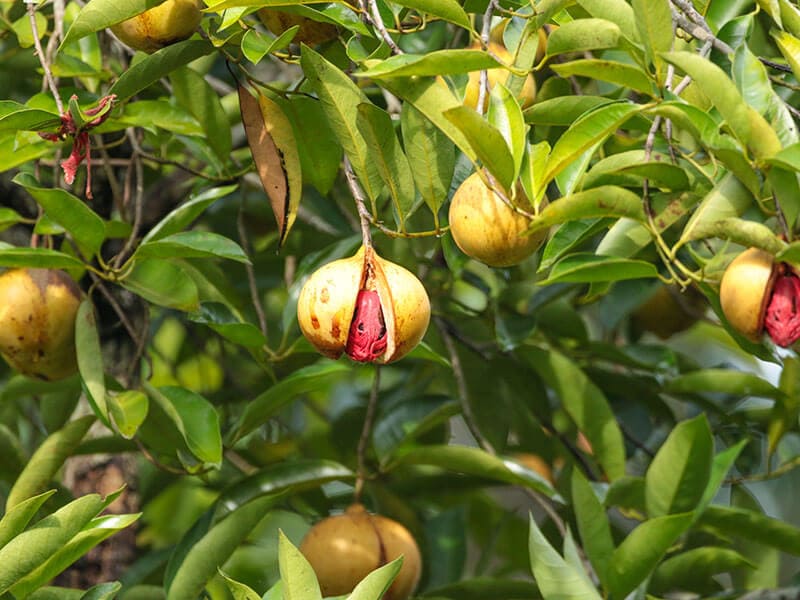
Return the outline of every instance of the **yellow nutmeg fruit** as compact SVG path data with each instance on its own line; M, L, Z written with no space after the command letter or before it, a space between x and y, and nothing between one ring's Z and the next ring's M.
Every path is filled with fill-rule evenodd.
M516 212L485 184L478 173L473 173L462 183L453 195L449 210L449 220L450 230L457 245L467 255L493 267L506 267L520 263L539 248L547 235L547 230L542 230L529 235L524 235L529 225L529 219L524 215ZM521 187L517 186L518 206L528 211L533 210Z
M59 270L39 269L11 269L0 275L0 354L16 370L25 375L51 381L62 379L75 373L77 369L75 346L75 320L82 293L75 282L65 273Z
M470 71L469 79L465 89L464 104L474 109L478 104L480 85L480 71ZM536 94L536 84L532 75L528 74L523 85L523 88L518 97L521 106L525 108L533 104ZM499 82L505 84L511 72L504 68L500 67L487 70L487 76L490 90ZM504 63L511 64L513 60L513 56L502 44L491 42L488 45L488 50ZM480 49L480 45L473 45L470 49ZM488 103L488 96L484 103L484 110Z
M300 545L300 550L314 569L324 597L349 594L369 573L403 555L402 567L393 583L384 595L382 600L404 600L412 594L418 583L421 573L421 555L413 536L399 523L386 517L368 513L362 504L353 504L342 514L324 519L311 528Z
M361 362L389 363L403 357L419 343L427 330L430 318L430 303L423 284L408 270L377 255L373 249L362 246L354 256L326 264L311 275L302 288L298 300L297 316L302 333L323 355L337 359L344 351L352 359Z
M659 284L651 295L631 315L631 321L635 331L640 332L648 331L663 339L668 339L673 335L689 328L697 322L698 316L703 313L706 307L705 298L696 288L690 287L682 291L676 286L670 286Z
M720 301L722 310L732 327L754 342L760 341L763 329L766 310L770 299L777 272L773 256L766 251L756 248L750 248L739 255L731 262L724 272L720 289Z
M310 46L315 46L338 38L338 28L331 23L314 21L314 20L300 15L274 9L264 8L258 11L258 17L267 28L275 35L280 35L295 25L300 26L292 41L299 44L303 43Z
M194 32L202 19L201 5L200 0L166 0L165 2L129 19L115 25L109 29L124 43L134 49L151 53L171 44L189 38Z

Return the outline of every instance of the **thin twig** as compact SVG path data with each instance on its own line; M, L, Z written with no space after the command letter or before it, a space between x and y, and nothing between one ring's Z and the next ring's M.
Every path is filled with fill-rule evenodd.
M355 485L354 500L358 504L361 500L364 482L367 476L366 455L375 421L376 416L380 383L380 366L375 364L375 372L364 421L357 448L357 477Z
M39 38L38 26L36 22L36 7L35 0L25 0L27 4L27 8L32 31L35 50L44 72L45 80L54 98L59 114L64 114L64 106L59 94L57 86L49 65L47 56L44 51Z
M372 248L372 236L370 226L372 220L372 216L366 206L366 201L362 190L358 182L349 159L345 155L344 162L344 171L347 183L355 201L359 216L363 243L366 249Z
M480 41L482 50L487 50L489 44L491 31L491 22L496 0L490 0L484 13L483 18ZM486 98L489 92L488 70L484 69L480 71L477 104L475 110L481 115L483 115Z
M376 0L366 0L368 5L369 13L369 19L377 30L383 40L391 50L393 54L398 55L403 54L403 52L391 37L387 30L380 13Z
M131 162L136 180L134 188L134 212L131 232L122 249L113 260L113 264L115 268L120 268L123 262L133 250L138 238L138 234L142 219L144 198L144 176L140 150L134 129L129 129L127 134L134 151L131 157Z

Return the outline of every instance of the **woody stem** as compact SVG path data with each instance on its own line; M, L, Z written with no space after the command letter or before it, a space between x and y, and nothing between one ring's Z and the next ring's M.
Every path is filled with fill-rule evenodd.
M347 183L355 201L359 217L363 244L366 249L372 249L372 236L370 226L372 220L372 216L366 206L364 194L358 182L349 159L345 156L344 161L344 170Z
M366 454L373 428L375 419L380 381L380 366L375 365L375 374L360 438L358 443L357 452L357 477L355 485L354 500L358 504L361 500L364 482L366 478Z

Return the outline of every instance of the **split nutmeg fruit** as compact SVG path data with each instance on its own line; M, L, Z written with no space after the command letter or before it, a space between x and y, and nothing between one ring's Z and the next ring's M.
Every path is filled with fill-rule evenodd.
M354 256L329 263L314 272L303 286L298 299L298 320L302 333L322 354L335 359L344 352L354 361L388 363L397 360L412 350L424 336L430 320L430 306L427 294L421 282L408 270L377 255L374 249L363 246Z
M112 26L111 31L124 43L134 49L151 53L171 44L187 39L193 34L202 19L201 5L198 0L166 0L165 2L127 20Z
M324 519L311 528L300 545L300 550L314 569L324 597L348 594L372 571L403 555L402 568L384 596L384 600L404 600L412 594L419 580L421 572L421 556L418 546L409 531L399 523L386 517L368 513L362 504L353 504L342 514Z
M75 346L75 319L81 299L80 289L68 275L59 270L37 269L11 269L0 275L0 354L14 369L26 375L50 381L62 379L75 373L77 369Z
M772 254L757 248L750 248L735 258L726 269L721 282L720 299L722 310L730 324L747 338L755 342L760 342L764 328L775 343L782 347L788 347L800 338L800 278L793 267L785 263L776 263Z

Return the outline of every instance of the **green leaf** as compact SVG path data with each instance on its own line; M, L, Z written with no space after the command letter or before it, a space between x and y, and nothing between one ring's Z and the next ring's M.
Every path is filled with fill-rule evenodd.
M205 135L205 139L220 159L225 162L230 159L232 144L231 129L219 98L217 94L206 81L204 77L190 67L183 67L171 71L169 78L172 88L172 94L179 105L185 107L192 116L200 123Z
M402 465L414 464L436 466L451 471L495 480L531 488L557 500L559 496L550 483L537 473L522 466L515 460L505 460L477 448L451 445L427 445L399 452L394 461L393 465L404 464Z
M455 151L453 145L439 129L417 109L411 103L403 103L401 111L401 127L405 151L416 187L438 222L438 212L448 193L455 168Z
M649 576L650 576L667 551L692 523L693 514L676 514L651 519L639 525L628 535L614 552L611 562L609 589L614 597L624 598Z
M180 135L201 136L204 132L199 122L185 109L174 105L165 100L138 100L124 105L124 113L114 121L124 125L141 127L154 133L161 129Z
M229 185L221 187L208 189L200 194L192 197L184 204L174 209L148 231L140 243L143 245L183 231L212 204L219 199L227 196L237 189L238 185Z
M140 245L136 252L136 257L161 258L191 258L195 257L206 258L222 258L248 264L250 262L246 254L238 244L226 237L212 232L200 231L185 231L177 233L149 242Z
M80 600L112 600L123 586L120 582L109 582L98 584L88 590L81 596Z
M604 140L613 133L632 116L641 110L640 106L623 102L600 107L575 121L556 143L548 159L545 172L540 183L540 187L544 187L557 175L585 151Z
M637 188L641 187L643 178L648 178L651 191L655 188L662 188L670 190L685 190L690 188L689 178L686 171L682 168L667 162L668 157L653 152L649 158L643 150L632 150L611 155L597 162L582 180L582 187L586 189L603 185L619 185Z
M739 570L731 573L732 584L739 589L776 589L779 584L782 557L777 549L757 542L749 536L738 536L733 539L732 549L736 550L752 562L752 568ZM744 486L734 485L731 489L730 499L733 506L746 510L750 510L758 514L762 514L763 510L757 499Z
M39 521L33 526L15 537L0 549L0 594L7 592L12 585L39 567L83 529L107 504L99 495L91 494L75 500Z
M236 549L253 530L275 501L274 497L266 496L254 500L236 509L196 540L177 566L173 577L165 580L168 600L179 600L198 597L210 579L217 573L217 569L227 561Z
M313 569L307 560L285 535L283 531L279 531L279 563L282 583L284 587L284 600L322 600L322 595Z
M105 225L102 219L81 200L65 190L58 188L46 188L40 187L37 181L28 173L17 175L12 181L24 187L44 209L47 216L64 228L85 251L87 255L94 256L99 250L105 238Z
M700 525L714 528L726 536L738 536L750 541L774 548L793 555L800 555L800 529L778 519L768 517L755 511L742 508L711 505L706 508L699 520Z
M546 285L558 282L585 283L607 282L646 278L658 278L658 270L652 262L641 260L601 256L587 252L577 252L565 256L553 265L547 278L540 283Z
M287 377L274 385L248 403L235 429L234 439L240 439L261 425L299 395L317 389L326 384L332 379L340 376L349 371L349 367L343 363L326 361L318 364L302 368L297 370Z
M694 240L704 238L704 228L726 218L740 216L753 202L753 197L744 185L733 175L733 174L727 173L706 196L694 212L685 226L677 245L679 246Z
M706 416L702 414L697 417L680 423L674 428L652 461L647 471L645 494L648 514L653 517L692 511L696 508L704 494L710 476L713 453L713 440Z
M768 429L768 454L772 456L784 434L791 430L797 422L800 415L800 360L793 357L785 357L779 381L779 389L784 393L777 397L772 409Z
M33 496L40 494L49 487L54 476L63 465L66 459L72 455L94 422L94 416L88 415L70 422L61 429L49 435L35 451L14 483L7 496L6 503L6 512Z
M779 50L786 60L791 68L795 78L800 77L800 39L791 34L784 31L780 31L772 30L770 33L774 40Z
M246 584L237 581L231 578L224 573L220 571L220 575L223 577L234 600L260 600L263 598Z
M183 437L192 453L201 461L214 465L219 465L222 460L222 444L220 431L219 416L214 406L202 396L189 390L174 386L164 386L157 389L148 386L147 391L151 398L156 401L172 421Z
M636 16L630 4L624 0L578 0L578 4L593 17L598 18L606 19L616 24L622 33L630 42L638 42L638 28L636 22Z
M690 549L666 560L656 569L651 582L651 587L654 592L665 592L672 589L690 589L694 590L705 587L712 581L714 576L736 570L745 571L752 568L752 563L739 553L732 549L710 546L705 546Z
M120 282L123 287L141 296L148 301L158 305L185 311L195 311L199 306L199 300L197 287L192 280L180 266L168 259L147 258L140 260L136 260L133 270Z
M593 59L580 59L558 64L551 65L552 69L559 75L563 77L578 76L607 82L625 88L629 88L647 95L651 95L653 91L653 86L647 74L640 67L611 60L591 58Z
M735 445L715 455L712 462L710 476L702 498L695 511L696 516L700 515L716 496L724 481L739 455L748 442L745 438Z
M331 127L350 161L368 197L374 201L378 197L382 184L377 167L373 161L369 148L357 126L358 114L358 105L370 102L364 93L351 79L335 66L320 55L305 45L301 55L301 65L306 76L320 100Z
M24 531L30 521L36 514L44 503L56 493L56 490L50 490L21 501L11 508L7 508L5 513L0 520L0 549L15 537Z
M422 13L438 17L468 30L472 30L471 22L467 14L457 0L394 0L394 3L405 7L410 8Z
M618 26L614 23L604 19L584 18L565 23L550 33L547 39L547 56L553 56L564 53L575 52L583 52L617 47L621 32Z
M599 96L590 96L564 96L543 100L526 109L523 114L526 122L541 125L569 126L584 114L601 106L612 104L614 100Z
M571 359L556 351L530 347L519 350L520 355L526 360L560 399L563 407L581 431L585 434L593 449L596 457L611 481L622 477L625 473L625 453L622 435L614 415L603 393Z
M457 127L468 141L476 157L482 162L484 167L495 177L502 188L506 190L512 189L515 180L514 161L509 148L502 134L471 108L463 106L445 110L444 117Z
M95 413L106 425L110 426L106 401L106 394L103 356L92 302L87 298L80 303L76 317L75 332L75 339L78 368L87 398L90 402Z
M161 3L162 0L90 0L81 10L77 17L73 22L63 39L60 50L65 46L95 32L109 27L145 11Z
M84 264L76 258L58 251L42 248L13 247L6 243L0 241L0 267L20 267L66 269L84 269Z
M765 380L754 374L732 369L704 369L687 373L677 377L665 383L664 390L673 393L700 393L704 392L725 393L737 396L756 396L772 398L780 398L784 396L783 392Z
M210 328L226 339L234 343L249 347L259 347L267 343L267 339L256 325L248 322L244 322L231 311L225 304L212 302L205 302L201 304L199 313L193 314L189 317L193 322L206 324Z
M601 583L607 587L609 565L614 549L614 543L612 538L610 524L605 509L597 497L591 485L579 468L574 468L572 472L571 486L575 517L585 553L594 568Z
M0 131L35 131L37 132L56 129L60 126L61 122L59 114L38 108L29 108L23 104L6 100L0 102Z
M118 393L112 393L108 399L108 404L109 410L117 429L124 439L132 439L147 416L149 408L149 403L148 398L144 393L134 390L130 390Z
M465 73L482 70L498 68L501 64L488 53L481 50L467 49L450 49L434 51L424 54L407 54L395 55L381 61L370 61L368 69L354 73L358 77L377 79L389 77L434 76Z
M646 221L641 198L636 194L623 188L615 186L602 186L561 198L545 206L540 213L531 220L529 231L534 232L544 229L548 229L554 225L571 222L580 219L610 217L627 217L640 222Z
M578 572L561 557L542 533L531 515L528 548L531 569L542 597L560 600L600 600L601 597L595 589L587 584L585 576Z
M513 158L514 174L513 180L516 181L519 176L527 146L527 140L528 128L525 124L521 109L516 99L503 84L499 83L491 88L487 118L490 124L500 132L505 140Z
M633 0L632 5L640 40L644 42L648 61L655 67L656 80L659 86L663 86L666 76L666 70L661 54L670 50L673 43L673 23L671 7L669 0Z
M122 74L109 90L109 94L117 94L117 102L123 102L179 68L193 61L214 51L213 45L204 40L187 40L167 46L148 56L126 70Z
M356 123L365 141L373 162L381 179L387 188L398 216L398 224L401 230L405 231L405 224L415 200L415 188L410 165L395 133L391 118L387 112L370 103L358 104Z
M347 600L380 600L384 595L396 577L402 567L403 557L401 556L373 571L358 584L347 598Z
M389 460L399 447L408 443L434 428L446 423L460 412L460 405L447 396L439 396L426 395L410 398L403 402L399 402L384 410L375 424L372 440L377 454L382 462Z
M676 66L692 77L695 83L719 111L736 137L750 148L756 157L765 158L773 155L781 149L781 144L775 131L753 108L747 105L735 85L723 70L710 61L692 52L669 52L661 54L667 62Z

